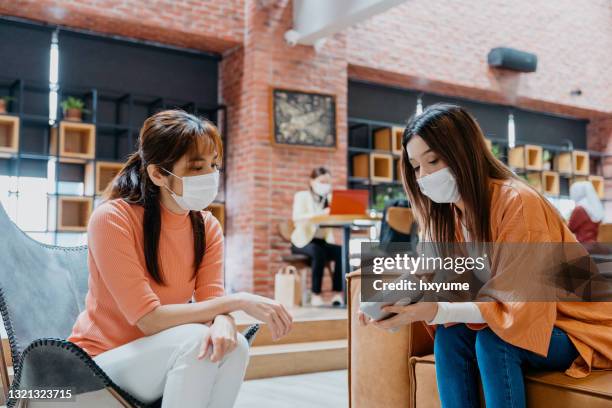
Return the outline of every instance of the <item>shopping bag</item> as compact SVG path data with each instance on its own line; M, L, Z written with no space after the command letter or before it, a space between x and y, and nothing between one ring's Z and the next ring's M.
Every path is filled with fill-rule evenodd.
M301 283L301 279L296 268L294 266L288 265L279 269L275 276L274 297L276 301L287 307L300 306L302 298Z

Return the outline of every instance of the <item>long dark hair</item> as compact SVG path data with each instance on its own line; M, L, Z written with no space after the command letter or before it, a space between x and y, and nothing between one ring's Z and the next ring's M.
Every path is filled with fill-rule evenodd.
M402 142L403 150L402 154L403 184L414 209L421 228L427 238L437 242L456 242L454 209L450 203L435 203L422 193L418 185L415 172L409 161L406 146L412 137L420 136L426 143L447 165L456 178L458 189L465 207L466 227L476 242L491 242L490 207L491 200L488 178L505 180L512 178L518 179L506 166L493 155L486 145L483 133L475 119L465 110L459 106L448 104L435 104L426 108L423 113L412 117L405 128Z
M140 132L137 151L130 155L127 162L104 192L104 199L123 198L127 203L142 205L144 209L143 226L144 251L147 269L157 283L165 285L158 257L158 252L161 227L160 188L152 182L146 169L148 165L152 164L171 171L175 163L181 159L185 154L196 155L200 143L204 143L204 147L210 151L215 150L220 162L222 153L222 143L217 129L211 122L179 110L166 110L157 113L145 120ZM194 243L194 279L204 255L205 241L204 222L200 211L190 211L189 216L192 224Z

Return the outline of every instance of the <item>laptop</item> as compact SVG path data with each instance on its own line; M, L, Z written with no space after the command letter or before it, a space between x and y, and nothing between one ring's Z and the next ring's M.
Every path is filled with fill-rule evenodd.
M330 215L358 215L367 214L367 210L369 203L369 192L366 190L333 190L330 208Z

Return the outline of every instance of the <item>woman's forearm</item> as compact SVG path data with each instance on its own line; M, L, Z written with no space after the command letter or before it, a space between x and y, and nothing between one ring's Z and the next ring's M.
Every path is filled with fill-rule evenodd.
M191 303L179 304L169 304L159 306L138 320L136 324L139 329L146 335L151 335L168 328L190 323L207 323L213 321L217 315L225 314L242 309L242 300L239 294L232 294L204 301Z

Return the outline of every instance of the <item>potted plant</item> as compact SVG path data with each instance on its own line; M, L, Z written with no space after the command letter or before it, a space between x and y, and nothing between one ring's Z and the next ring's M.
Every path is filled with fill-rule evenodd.
M551 170L551 163L552 155L550 151L546 149L544 149L543 152L542 157L543 155L543 169L546 170Z
M83 112L88 112L84 108L84 102L80 99L70 96L61 103L64 119L68 120L77 121L81 121Z
M1 97L0 98L0 114L3 114L7 113L7 108L6 110L7 104L7 103L13 100L15 100L15 98L10 96L3 96Z

